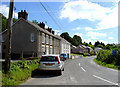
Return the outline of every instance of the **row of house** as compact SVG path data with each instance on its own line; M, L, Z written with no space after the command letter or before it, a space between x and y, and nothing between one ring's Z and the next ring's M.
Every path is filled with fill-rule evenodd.
M33 23L28 20L27 21L28 14L25 9L23 13L23 10L20 10L22 11L18 13L18 21L15 22L12 27L12 31L11 46L11 56L16 58L21 56L22 53L23 55L23 57L29 57L33 56L35 57L39 57L44 54L56 54L67 53L69 56L71 52L70 45L70 43L65 40L66 39L59 37L61 36L55 35L55 32L51 29L53 28L45 28L45 24L42 22L38 24L39 25ZM5 40L6 42L7 29L4 31L3 31L1 35L2 35L2 50L3 58L4 56L6 45Z
M73 53L88 53L94 50L91 48L91 47L80 44L78 45L80 46L75 47L77 46L72 46L71 51Z
M94 51L95 55L96 54L100 51L98 50L103 50L101 49L103 48L97 47L93 50L91 47L80 44L78 47L72 45L71 50L72 53L91 53L89 52Z

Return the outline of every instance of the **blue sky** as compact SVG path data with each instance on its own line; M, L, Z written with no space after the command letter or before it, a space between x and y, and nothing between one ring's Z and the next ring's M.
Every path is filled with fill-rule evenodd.
M60 34L64 32L68 32L71 37L75 36L73 35L77 35L81 36L82 40L86 42L92 42L93 45L98 39L100 42L104 42L105 44L110 43L118 43L118 11L118 5L117 3L109 2L90 2L86 0L82 1L81 0L77 0L73 1L74 0L70 0L67 2L42 2L49 12L57 22L59 24L60 28L55 24L51 18L43 8L40 3L41 2L15 2L14 7L16 7L14 14L17 19L17 13L22 10L26 10L28 13L28 20L33 21L31 20L36 20L39 22L43 22L47 21L46 25L53 28L53 30L54 30ZM9 2L3 2L1 6L0 4L0 13L3 13L6 17L8 16L9 6Z

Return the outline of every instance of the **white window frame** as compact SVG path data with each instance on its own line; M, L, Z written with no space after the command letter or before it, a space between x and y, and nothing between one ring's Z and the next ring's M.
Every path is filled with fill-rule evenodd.
M35 41L35 35L36 34L32 33L30 35L30 41L33 42Z

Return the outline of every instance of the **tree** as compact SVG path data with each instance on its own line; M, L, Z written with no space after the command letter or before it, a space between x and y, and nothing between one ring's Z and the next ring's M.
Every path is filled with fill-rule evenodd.
M96 42L95 42L94 46L96 47L101 43L98 41Z
M1 16L2 20L0 20L0 22L2 25L2 31L6 30L7 28L7 19L4 15L0 13L0 18ZM14 23L19 19L14 18L13 19L13 23Z
M82 43L82 40L80 36L74 35L73 38L74 40L75 38L78 43L78 45Z
M37 20L32 20L32 23L37 24L38 24Z
M60 35L60 36L69 42L72 43L72 39L69 35L68 32L65 32Z
M88 43L84 42L83 45L88 46Z
M0 13L0 18L1 16L2 20L0 20L1 22L0 23L2 23L2 30L3 32L6 28L7 30L7 19L4 15Z
M93 43L89 42L90 45L93 45L91 44Z

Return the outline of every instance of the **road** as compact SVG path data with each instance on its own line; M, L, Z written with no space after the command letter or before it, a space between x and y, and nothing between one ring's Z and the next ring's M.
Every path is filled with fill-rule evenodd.
M92 57L87 57L74 59L70 59L66 61L65 62L65 71L62 72L64 73L60 76L53 75L53 73L49 74L48 73L46 74L39 74L33 77L26 82L21 85L108 85L107 87L113 87L111 86L114 85L118 85L118 71L116 70L111 69L97 65L93 60L96 56L90 56ZM114 87L119 87L117 86L113 86ZM104 86L100 86L102 87Z

